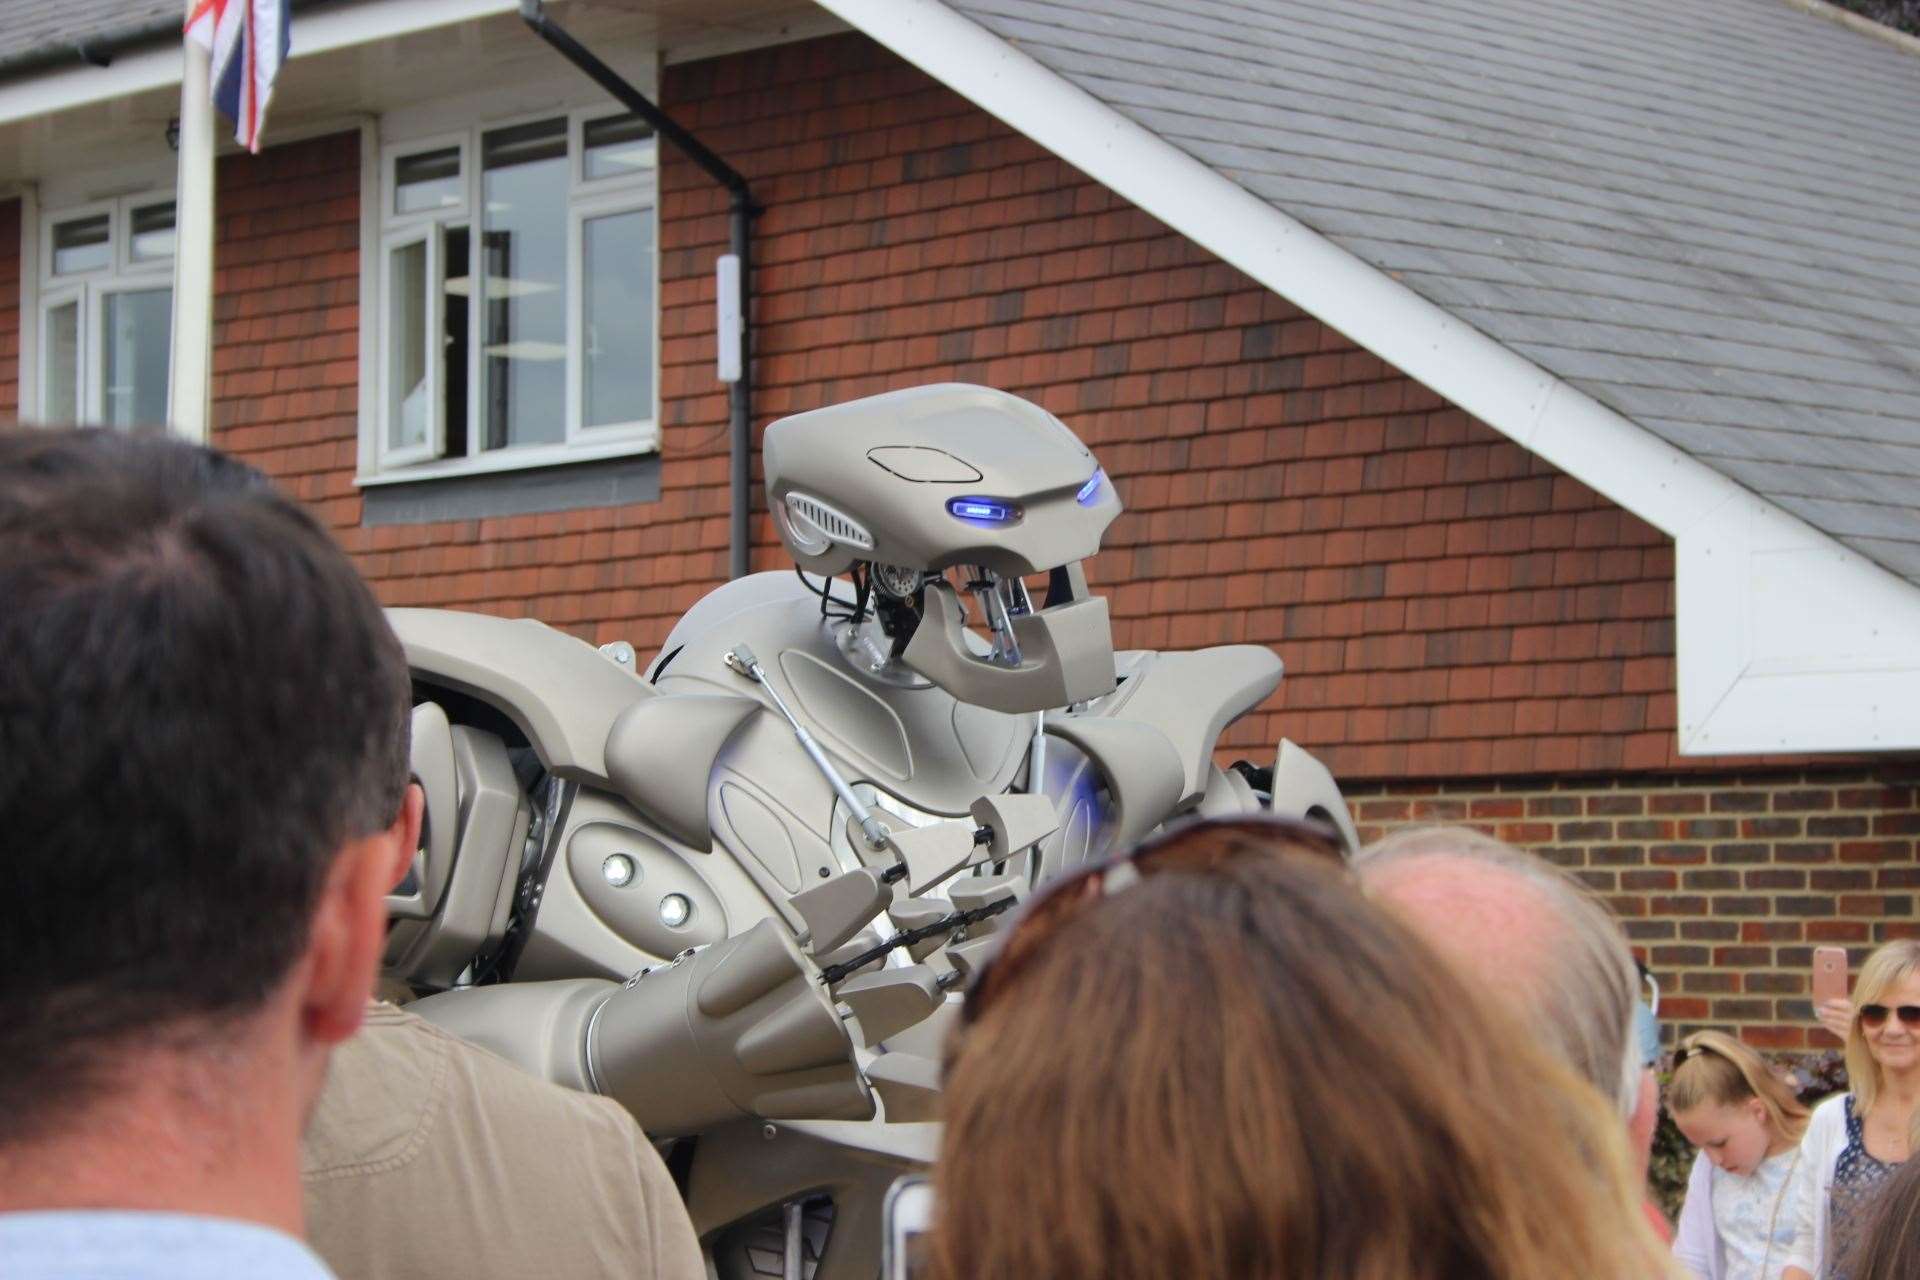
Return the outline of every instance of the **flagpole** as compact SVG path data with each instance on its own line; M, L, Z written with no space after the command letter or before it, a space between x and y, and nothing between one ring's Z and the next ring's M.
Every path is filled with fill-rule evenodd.
M210 92L210 51L194 40L183 40L185 62L182 80L176 196L176 234L170 362L169 416L173 431L199 443L211 443L211 378L214 217L214 126ZM185 13L192 14L196 0L186 0Z

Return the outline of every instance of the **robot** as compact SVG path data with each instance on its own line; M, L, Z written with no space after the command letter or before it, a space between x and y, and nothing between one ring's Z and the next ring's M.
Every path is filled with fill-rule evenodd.
M718 588L691 608L645 668L624 643L595 648L536 622L435 610L390 610L415 677L414 772L428 794L426 831L413 871L392 898L388 962L427 995L414 1010L552 1080L618 1098L670 1152L717 1275L869 1280L879 1272L881 1198L892 1179L929 1161L936 1146L939 1048L968 978L995 944L994 932L1033 886L1186 816L1272 811L1323 819L1353 848L1354 828L1333 778L1307 753L1283 739L1271 766L1214 764L1219 734L1278 687L1282 663L1264 646L1114 653L1106 601L1090 591L1083 567L1122 505L1092 453L1051 413L988 387L949 384L899 391L789 417L769 426L763 447L769 509L799 573L759 573Z

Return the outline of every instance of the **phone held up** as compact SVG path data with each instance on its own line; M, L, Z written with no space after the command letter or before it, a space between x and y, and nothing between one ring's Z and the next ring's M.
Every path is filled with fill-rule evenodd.
M1846 949L1836 946L1821 946L1813 950L1812 996L1816 1008L1830 1000L1845 1000L1848 994L1848 963Z
M883 1280L918 1280L926 1274L925 1257L926 1240L933 1221L933 1186L925 1177L907 1176L896 1180L888 1190L884 1204L885 1233L882 1270Z

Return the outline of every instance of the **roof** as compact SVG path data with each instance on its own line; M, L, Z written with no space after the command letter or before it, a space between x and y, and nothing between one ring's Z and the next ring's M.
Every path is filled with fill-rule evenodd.
M169 22L177 28L184 23L184 5L178 0L0 0L0 73L63 56L78 56L81 48L102 52L129 40L144 40Z
M1177 7L1136 0L944 0L948 5L1091 96L1564 382L1899 575L1920 584L1920 207L1913 175L1920 171L1920 56L1774 0L1592 0L1576 8L1512 0L1185 0Z

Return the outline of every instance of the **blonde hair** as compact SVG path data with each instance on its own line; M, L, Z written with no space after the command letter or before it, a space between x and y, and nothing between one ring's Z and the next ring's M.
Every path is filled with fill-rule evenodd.
M1516 1010L1529 1027L1604 1094L1624 1118L1637 1106L1644 1064L1635 1029L1635 1007L1640 995L1639 975L1617 918L1585 884L1544 859L1465 826L1426 826L1400 829L1361 851L1353 863L1363 885L1381 884L1397 869L1433 859L1494 868L1535 893L1559 926L1558 944L1533 973L1516 974L1509 990L1524 1007Z
M1200 870L1163 867L1058 919L949 1046L932 1259L935 1280L1153 1280L1247 1276L1265 1280L1517 1280L1576 1275L1618 1280L1675 1274L1642 1214L1621 1127L1589 1085L1462 981L1400 922L1360 895L1344 872L1271 838ZM1202 823L1175 838L1203 855L1234 839Z
M1727 1034L1706 1029L1686 1037L1680 1045L1680 1057L1668 1087L1667 1106L1670 1113L1681 1113L1704 1104L1733 1105L1757 1097L1764 1107L1773 1136L1797 1144L1806 1129L1810 1114L1790 1085L1776 1073L1753 1050Z
M1855 1012L1846 1040L1845 1058L1850 1088L1855 1100L1857 1113L1864 1117L1871 1112L1883 1083L1883 1074L1866 1041L1858 1011L1865 1003L1882 1003L1882 997L1894 986L1920 969L1920 940L1902 939L1889 942L1876 949L1863 964L1852 996ZM1920 1113L1916 1113L1915 1126L1920 1130Z

